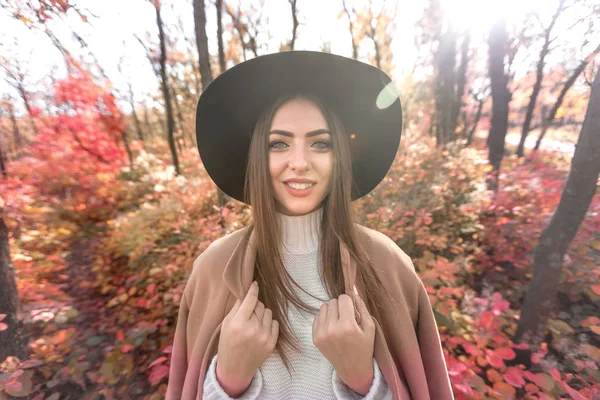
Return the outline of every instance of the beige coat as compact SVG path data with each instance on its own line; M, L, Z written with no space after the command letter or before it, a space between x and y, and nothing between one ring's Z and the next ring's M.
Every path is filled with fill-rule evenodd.
M390 238L379 232L358 225L360 239L381 280L399 301L384 301L385 316L390 330L390 343L386 343L379 321L375 321L376 329L374 356L396 400L452 400L453 396L438 331L427 292L410 259ZM254 232L247 244L242 241L246 227L213 242L193 263L193 269L182 297L173 346L166 400L182 399L187 400L202 399L203 382L210 361L217 352L222 321L231 309L237 299L243 299L253 279L255 244ZM360 295L364 299L364 291L361 282L355 280L357 269L346 248L342 244L341 251L346 294L351 294L355 284ZM249 252L242 266L241 263L244 245Z

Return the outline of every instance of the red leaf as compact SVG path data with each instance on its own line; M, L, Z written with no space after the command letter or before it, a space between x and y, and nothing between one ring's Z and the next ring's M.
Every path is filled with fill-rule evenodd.
M525 381L523 377L523 371L515 367L508 367L506 371L503 376L505 381L515 387L523 387L524 384L525 386Z
M462 345L466 352L474 356L478 356L482 354L482 351L477 346L472 343L470 343L466 342L468 343L463 343Z
M121 329L119 329L116 335L117 340L122 341L126 340L125 339L125 336L123 330Z
M572 398L574 400L588 400L587 398L582 395L577 391L564 382L562 382L562 384L563 388L567 391Z
M121 347L121 351L122 353L126 353L134 349L134 346L130 344L126 344Z
M505 367L505 365L501 357L492 352L488 350L486 350L486 359L489 363L492 366L500 369Z
M516 356L515 352L510 348L506 347L504 348L499 348L494 351L495 354L499 356L505 360L511 360L515 358Z
M20 382L16 381L10 381L6 383L5 388L7 393L10 394L20 392L22 389L22 385Z
M149 377L149 382L153 385L157 385L161 380L167 376L169 372L169 368L166 365L163 364L156 366L152 371Z
M153 294L155 290L156 286L156 284L154 283L150 283L146 288L146 289L149 294Z
M150 368L158 364L162 364L163 362L167 360L167 357L161 356L150 364L149 367Z
M8 329L8 325L4 323L0 322L0 332L5 330Z

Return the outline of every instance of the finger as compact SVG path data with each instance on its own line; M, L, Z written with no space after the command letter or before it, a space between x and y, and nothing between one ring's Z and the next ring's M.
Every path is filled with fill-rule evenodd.
M349 320L355 321L355 308L353 303L353 299L347 294L343 294L338 297L339 319L340 321L344 320L348 321Z
M313 320L313 331L312 329L313 338L315 337L317 333L321 326L324 326L327 316L327 311L328 307L327 303L323 303L320 308L318 313Z
M263 319L265 311L265 307L263 303L260 301L258 301L256 306L255 307L254 312L259 320L259 321Z
M372 327L373 323L372 324L372 319L365 303L360 296L356 295L355 297L358 310L360 317L359 325L363 328Z
M268 328L270 329L272 322L272 311L269 309L265 309L263 314L261 317L262 321L262 325L264 328Z
M254 281L250 286L250 287L239 307L238 314L243 320L249 320L252 316L255 308L258 301L258 295L259 289L257 284Z
M338 300L334 298L330 300L328 304L327 311L326 324L335 323L339 320L339 317Z
M274 348L278 340L279 326L278 322L275 320L273 320L271 325L270 332L270 341L269 343L271 348Z

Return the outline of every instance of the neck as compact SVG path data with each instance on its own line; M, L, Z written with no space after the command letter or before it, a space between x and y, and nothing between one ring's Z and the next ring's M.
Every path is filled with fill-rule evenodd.
M277 213L281 231L283 250L295 254L303 254L312 252L317 250L320 241L321 233L321 222L323 211L323 206L307 214L299 216L290 216L279 213Z

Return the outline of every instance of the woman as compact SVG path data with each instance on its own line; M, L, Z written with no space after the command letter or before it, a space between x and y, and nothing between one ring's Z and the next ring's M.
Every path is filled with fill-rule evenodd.
M400 138L402 113L399 99L390 78L379 69L351 59L325 53L296 51L262 56L240 64L222 74L207 87L200 98L197 110L197 139L200 156L209 175L227 195L251 205L253 224L213 242L196 260L182 298L173 347L167 399L361 399L453 399L442 348L429 299L409 257L389 237L355 223L350 202L367 194L384 178L395 157Z

